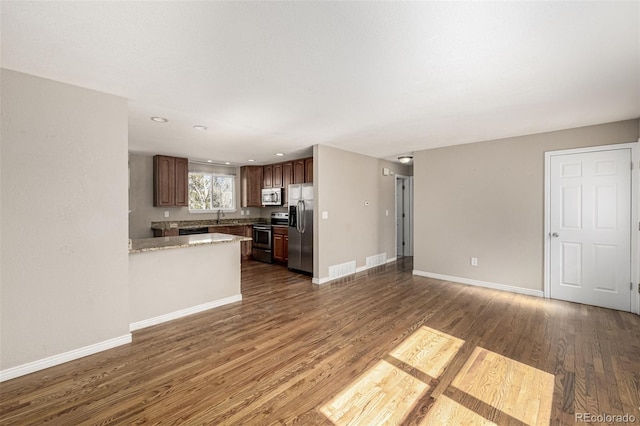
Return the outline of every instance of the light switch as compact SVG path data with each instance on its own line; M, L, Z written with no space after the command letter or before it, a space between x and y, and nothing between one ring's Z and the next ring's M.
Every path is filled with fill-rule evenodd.
M389 210L387 210L389 209L385 210L385 215L388 216L389 216Z
M167 218L169 217L169 211L164 211L164 217Z
M328 211L323 211L322 214L322 219L328 219L329 214Z

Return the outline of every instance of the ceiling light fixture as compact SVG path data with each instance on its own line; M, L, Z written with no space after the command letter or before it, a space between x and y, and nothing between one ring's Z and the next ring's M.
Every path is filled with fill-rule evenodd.
M151 117L150 119L155 122L161 123L165 123L169 121L165 118L161 117Z
M246 161L251 162L255 162L255 160L253 159L249 159Z
M278 156L283 156L286 154L279 152L274 155Z
M402 164L406 164L412 161L413 157L408 155L402 155L404 156L399 156L398 159Z
M231 163L227 161L223 164L228 165L232 164Z
M196 125L192 127L195 128L193 129L204 131L208 129L208 127L201 125Z
M214 161L212 160L207 160L208 163L212 163Z

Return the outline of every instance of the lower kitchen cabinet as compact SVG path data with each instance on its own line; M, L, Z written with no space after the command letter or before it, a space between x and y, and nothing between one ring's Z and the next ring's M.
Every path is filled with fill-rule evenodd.
M155 229L153 230L154 234L154 237L161 237L178 236L179 232L178 228L170 228L168 229Z
M273 226L273 233L272 256L274 262L285 263L285 265L288 261L288 228L285 226Z
M252 237L252 225L233 225L229 226L209 226L209 233L220 233L233 235L242 236ZM241 241L241 255L242 259L250 259L252 252L252 241Z

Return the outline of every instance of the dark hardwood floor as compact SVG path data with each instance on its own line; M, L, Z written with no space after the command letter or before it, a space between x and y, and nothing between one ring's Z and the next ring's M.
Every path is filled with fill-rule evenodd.
M243 301L132 333L133 343L0 384L0 424L175 424L393 424L477 424L485 419L500 424L575 424L576 413L630 415L640 424L640 318L633 314L450 283L411 275L411 257L320 287L312 285L308 277L289 272L286 268L249 261L242 264Z

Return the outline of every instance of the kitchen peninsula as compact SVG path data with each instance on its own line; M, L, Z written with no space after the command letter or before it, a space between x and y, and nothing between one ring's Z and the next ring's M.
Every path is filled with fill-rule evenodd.
M242 300L240 273L240 244L251 239L247 237L216 233L141 239L132 241L129 253L130 329L132 331L216 307Z

